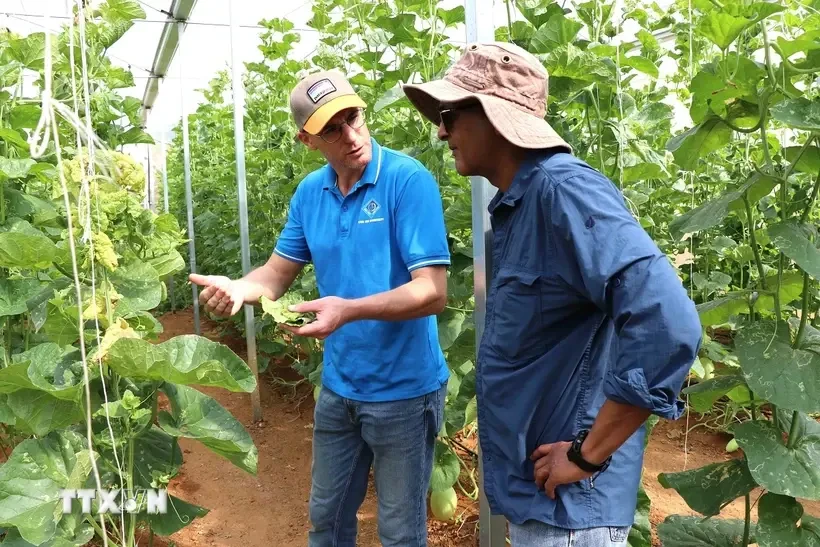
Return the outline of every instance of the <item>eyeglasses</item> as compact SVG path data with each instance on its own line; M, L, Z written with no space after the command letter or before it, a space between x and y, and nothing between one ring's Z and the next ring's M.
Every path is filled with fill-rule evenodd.
M331 144L341 139L343 126L348 125L354 129L359 129L364 125L365 117L362 109L357 109L349 115L346 120L339 124L326 125L324 129L319 135L324 141Z
M448 133L452 131L452 128L459 114L459 111L475 109L476 108L481 108L481 104L477 102L452 107L439 110L440 123L443 123Z

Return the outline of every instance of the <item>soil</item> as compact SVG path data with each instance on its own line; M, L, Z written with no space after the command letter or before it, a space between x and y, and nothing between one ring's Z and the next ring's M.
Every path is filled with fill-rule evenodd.
M168 490L176 496L209 509L209 513L169 538L154 540L156 547L216 546L221 547L294 547L306 545L309 526L307 511L310 485L313 398L311 386L286 387L272 379L299 380L298 376L291 368L273 366L260 376L260 395L264 421L253 424L251 395L198 386L200 390L214 398L243 423L259 450L257 476L247 474L194 440L180 439L184 460L180 474L171 483ZM738 453L728 454L723 450L730 437L698 427L685 434L687 428L696 425L694 418L683 418L675 422L661 421L653 431L645 454L644 486L652 502L650 517L655 545L660 545L655 533L656 526L671 514L696 515L674 490L662 488L657 479L658 473L681 471L736 457ZM478 504L459 493L459 507L453 524L428 518L428 546L433 547L478 547ZM359 547L378 547L376 502L371 480L369 492L359 512ZM160 317L165 330L160 340L194 332L191 312L182 311ZM221 336L221 327L203 317L202 335L226 344L244 359L246 355L244 340L235 336ZM744 505L742 497L721 511L721 518L744 518ZM820 503L803 502L807 514L820 515ZM473 448L475 439L465 439L463 443ZM756 501L761 493L753 491L752 500Z

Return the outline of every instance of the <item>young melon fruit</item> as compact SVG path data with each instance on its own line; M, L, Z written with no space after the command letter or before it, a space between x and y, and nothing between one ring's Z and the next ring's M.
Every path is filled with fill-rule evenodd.
M457 496L454 488L450 487L444 490L431 492L431 509L433 514L438 520L445 521L452 520L456 510L458 502Z
M730 453L736 451L739 447L736 439L733 438L728 442L726 447L726 451Z

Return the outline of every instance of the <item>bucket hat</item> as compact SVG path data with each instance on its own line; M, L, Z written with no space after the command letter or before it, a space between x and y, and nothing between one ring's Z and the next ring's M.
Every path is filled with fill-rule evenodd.
M545 119L548 95L548 73L538 59L521 47L504 41L469 44L460 58L446 73L442 79L419 84L408 84L403 86L403 90L410 101L426 118L436 125L440 124L439 108L442 104L476 100L481 104L488 119L498 132L511 143L524 149L564 148L571 152L571 148L557 133Z
M290 101L291 112L298 129L314 135L318 134L335 114L344 109L357 107L366 108L366 104L358 95L343 74L336 70L318 72L307 76L299 82L291 92Z

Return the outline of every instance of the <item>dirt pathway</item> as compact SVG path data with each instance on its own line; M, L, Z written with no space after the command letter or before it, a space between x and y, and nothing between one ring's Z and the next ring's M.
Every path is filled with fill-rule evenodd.
M198 388L214 398L242 422L251 434L259 452L258 474L254 478L194 441L181 439L184 461L181 473L172 483L170 489L173 494L193 503L210 508L210 513L171 537L169 542L155 541L155 546L297 547L306 545L308 527L307 506L310 487L311 439L313 400L307 385L294 400L290 391L274 388L268 375L262 375L260 392L264 422L252 425L250 395L209 388ZM663 488L656 479L659 473L692 469L729 458L723 449L729 437L711 434L700 427L685 437L686 419L674 423L662 421L653 432L645 457L644 485L652 501L651 520L654 526L671 513L694 515L677 493ZM458 513L463 517L455 524L442 523L429 518L429 547L477 547L477 506L461 496ZM372 487L359 513L360 530L358 546L378 547L375 497ZM165 330L162 339L193 332L191 313L179 312L161 317ZM204 320L203 335L229 345L244 359L244 340L220 338L216 324ZM743 499L736 501L722 512L722 518L743 518ZM808 513L820 516L820 503L804 504ZM277 370L275 374L296 379L291 370ZM688 448L688 456L684 451L684 443Z

